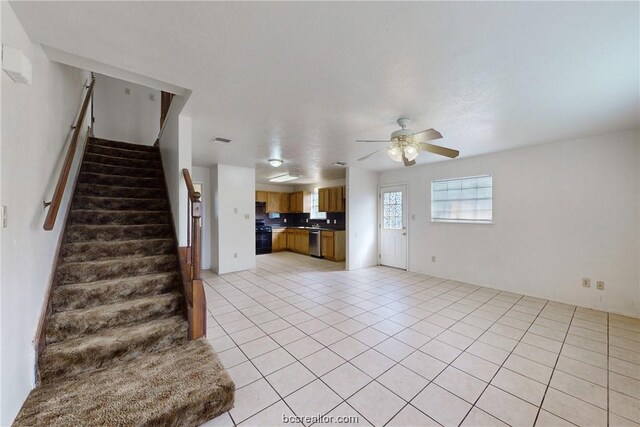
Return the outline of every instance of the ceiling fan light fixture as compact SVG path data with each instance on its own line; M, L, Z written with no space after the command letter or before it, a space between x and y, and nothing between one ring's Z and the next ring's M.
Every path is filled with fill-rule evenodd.
M388 147L387 152L388 156L394 161L398 162L402 162L402 150L398 144L393 144Z
M412 145L406 145L404 148L404 153L408 160L411 161L415 160L418 156L419 155L419 151Z
M280 166L284 163L283 160L274 158L268 160L269 164L273 167L276 168Z

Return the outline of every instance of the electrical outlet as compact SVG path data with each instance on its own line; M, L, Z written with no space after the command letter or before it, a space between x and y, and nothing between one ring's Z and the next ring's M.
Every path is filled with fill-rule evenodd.
M287 223L287 219L285 217L283 221L285 222L283 223Z
M605 282L603 281L598 281L597 280L596 285L597 290L604 290L605 288Z
M125 88L125 95L130 95L130 90L129 88Z
M328 218L326 221L327 224L330 224L330 220Z
M432 262L436 262L436 256L432 256L431 259Z
M582 281L582 286L586 288L590 288L591 286L590 279L588 278L583 278Z
M155 94L151 94L153 93L149 94L149 100L151 101L155 101Z
M308 217L306 220L306 223L310 222L309 221Z
M238 208L234 208L234 214L238 214Z
M337 221L335 218L333 221L333 224L336 224L337 222Z
M234 253L234 258L237 258L238 256L238 254L236 253Z
M250 219L250 214L245 214L244 217L247 221L248 220Z

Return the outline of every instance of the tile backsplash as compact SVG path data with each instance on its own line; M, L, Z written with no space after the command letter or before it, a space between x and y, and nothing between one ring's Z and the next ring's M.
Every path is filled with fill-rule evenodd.
M309 226L317 224L323 227L330 228L344 229L346 224L344 212L334 213L327 213L327 219L331 222L327 225L327 220L322 220L310 219L310 213L294 213L272 214L265 213L265 205L257 203L255 215L257 221L264 220L267 225L284 227L289 226Z

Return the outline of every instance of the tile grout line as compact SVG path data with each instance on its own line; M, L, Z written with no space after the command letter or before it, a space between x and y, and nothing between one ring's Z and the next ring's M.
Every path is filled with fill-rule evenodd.
M557 365L562 354L562 351L568 335L569 335L569 331L577 310L577 306L575 306L570 321L559 351L555 362L552 371L548 384L546 385L544 394L539 406L534 422L534 426L538 419L548 391L551 386L550 385L556 371ZM556 414L553 415L560 417L558 418L565 419ZM565 420L569 422L569 420Z

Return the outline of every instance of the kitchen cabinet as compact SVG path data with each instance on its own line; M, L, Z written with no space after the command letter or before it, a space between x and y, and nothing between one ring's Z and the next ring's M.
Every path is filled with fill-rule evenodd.
M280 213L289 213L290 211L290 193L279 193L280 195Z
M344 187L340 186L338 187L331 187L329 190L329 212L345 212Z
M318 210L321 212L326 212L330 213L337 212L345 212L345 190L344 186L335 187L321 188L318 191Z
M295 230L290 228L289 227L286 231L286 249L292 251L296 250L295 249Z
M281 193L271 192L267 192L267 202L265 212L268 213L277 213L281 212Z
M343 230L338 230L332 231L324 230L321 232L322 244L322 256L326 259L334 261L341 261L345 260L346 244L346 232Z
M329 188L319 188L318 191L318 211L321 212L329 212L330 200L330 195Z
M275 252L287 250L287 233L285 229L272 229L272 252Z
M308 192L298 191L300 192L294 192L289 194L289 213L309 213L311 210L311 202L312 204L311 194Z
M303 229L295 229L295 242L294 251L302 254L309 255L309 230Z
M268 193L269 192L263 191L255 191L255 201L259 203L267 203Z

